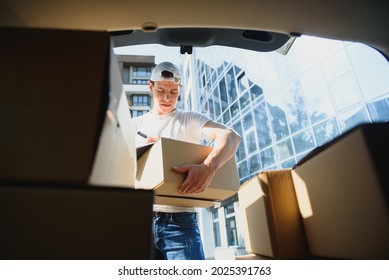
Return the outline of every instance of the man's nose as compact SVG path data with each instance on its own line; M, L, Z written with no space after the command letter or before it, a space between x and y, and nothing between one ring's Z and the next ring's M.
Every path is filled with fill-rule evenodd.
M166 91L164 98L166 100L170 100L170 94L167 92Z

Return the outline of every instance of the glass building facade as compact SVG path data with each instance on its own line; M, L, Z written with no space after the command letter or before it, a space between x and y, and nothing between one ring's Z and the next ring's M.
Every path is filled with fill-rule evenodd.
M264 53L217 47L204 49L195 49L192 61L195 65L192 77L198 77L189 103L186 109L199 111L207 115L212 119L235 129L243 138L236 156L240 178L242 183L260 171L265 170L291 167L308 152L361 123L381 122L389 120L389 65L385 58L375 50L361 44L328 40L309 37L297 39L287 56L276 52Z
M186 110L194 110L204 113L212 119L235 129L243 137L236 155L240 180L242 184L260 171L292 167L310 151L361 123L389 121L389 62L377 51L363 44L329 40L303 36L297 39L287 55L283 55L277 52L261 53L230 48L212 47L204 49L196 48L192 55L184 57L183 68L185 84L183 104ZM214 222L214 236L211 241L204 240L207 246L244 248L239 236L239 223L231 219L231 205L237 205L236 201L224 205L225 211L226 229L227 240L223 246L219 236L224 236L220 229L215 230L215 220L220 226L222 212L210 209L211 214L210 222Z

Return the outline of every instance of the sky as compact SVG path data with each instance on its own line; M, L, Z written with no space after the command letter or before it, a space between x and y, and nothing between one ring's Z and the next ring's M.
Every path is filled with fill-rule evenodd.
M152 44L154 45L147 44L149 45L144 45L130 46L114 48L114 53L118 55L155 55L155 63L157 64L164 61L169 61L177 65L181 64L180 63L180 55L181 57L180 51L178 47L168 47L160 45Z

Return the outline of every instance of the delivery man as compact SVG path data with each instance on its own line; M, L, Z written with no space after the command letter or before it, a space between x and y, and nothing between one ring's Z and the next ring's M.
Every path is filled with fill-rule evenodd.
M205 190L218 169L234 156L241 139L235 131L219 123L213 121L203 114L195 112L184 112L175 107L182 88L180 71L177 66L169 62L163 62L154 67L149 83L154 103L151 111L139 117L133 118L133 122L136 132L136 146L140 146L158 141L162 137L174 139L199 144L202 139L213 141L213 149L206 159L201 164L190 164L172 167L174 171L187 174L186 179L179 188L179 192L184 194L201 192ZM155 259L163 259L200 260L205 258L200 234L197 223L197 212L195 208L160 205L153 205L153 231Z

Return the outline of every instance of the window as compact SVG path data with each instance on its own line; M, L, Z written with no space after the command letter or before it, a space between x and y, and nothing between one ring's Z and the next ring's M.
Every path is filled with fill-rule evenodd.
M133 69L133 76L136 77L145 77L149 78L151 75L151 67L140 67L134 66Z
M257 173L261 168L260 159L259 155L255 155L251 157L250 157L249 161L250 171L251 174Z
M295 81L288 86L284 88L282 94L283 92L283 99L285 103L287 110L288 117L291 133L297 132L305 128L309 125L309 120L305 104L305 100L301 90L301 86L299 82Z
M230 110L226 110L224 114L223 115L223 123L226 124L230 121L231 117L230 116Z
M254 126L254 122L253 117L251 112L247 113L243 118L243 124L244 128L246 131L253 127Z
M234 73L233 68L232 66L229 71L226 74L226 79L228 95L228 99L230 104L231 104L237 100L237 93Z
M238 166L238 170L239 176L241 179L247 177L249 174L249 170L247 164L247 163L248 162L245 161L241 162Z
M273 104L270 101L267 105L267 109L268 108L271 121L272 128L275 135L277 141L283 139L288 136L290 135L285 111L282 98L279 93L271 97Z
M132 84L139 84L146 85L148 84L148 80L146 79L133 79L132 82Z
M249 106L250 102L249 92L247 91L239 100L240 106L242 111L243 110L244 110Z
M235 215L234 204L232 203L225 206L226 227L227 235L227 240L228 246L238 246L238 236L236 224Z
M256 141L254 133L254 131L253 131L248 134L247 134L246 138L247 144L248 153L250 154L257 151Z
M241 72L243 73L237 78L238 80L239 90L241 93L245 91L248 87L248 82L247 78L245 74L245 72Z
M130 84L130 66L124 65L123 67L122 78L123 84Z
M296 163L296 161L293 157L292 159L285 161L281 163L281 168L292 168Z
M151 99L149 95L141 95L135 94L137 95L132 95L131 98L132 102L132 106L149 106L151 105L150 100L151 102Z
M337 126L336 122L334 118L331 119L314 127L314 132L317 143L320 146L338 136L339 134L339 130Z
M361 103L362 96L361 95L359 86L355 77L355 75L351 70L349 72L335 79L329 83L330 92L331 92L334 102L336 110L339 111L345 110L351 106Z
M216 87L213 92L214 105L215 113L216 117L219 117L221 115L220 100L219 94L218 87Z
M275 154L273 147L268 148L260 152L260 158L263 165L263 169L266 170L270 169L270 167L276 163Z
M290 138L287 139L277 144L278 155L278 159L282 161L283 160L291 157L292 155L293 157L293 150L291 140Z
M263 102L254 108L253 113L255 120L255 124L258 141L259 146L260 148L264 148L270 145L272 141L270 128L268 116L265 106L265 102Z
M342 132L345 132L362 123L370 123L370 121L367 109L363 106L358 106L356 107L351 109L345 112L339 116L339 119L340 125Z
M215 119L215 115L214 106L212 95L210 95L209 100L209 107L208 105L209 109L210 117L211 119Z
M320 66L316 66L305 73L301 77L301 81L303 90L305 94L307 105L307 109L312 123L315 124L328 118L330 118L335 115L335 111L333 105L330 95L329 89L326 82L325 77Z
M236 102L232 104L230 108L230 110L232 118L236 117L239 113L239 106L238 102Z
M221 245L220 228L218 213L218 209L213 209L212 213L213 221L213 227L214 241L215 247L220 247Z
M125 63L124 62L122 73L122 78L123 84L141 84L145 85L148 84L149 79L151 75L151 73L152 67L146 67L132 66L131 64Z
M251 95L253 102L260 98L263 94L263 90L260 86L256 85L254 85L250 90Z
M147 110L134 110L132 111L131 112L131 116L134 117L140 116L148 112Z
M220 94L222 108L222 112L223 112L228 108L228 104L227 91L225 83L225 79L223 78L220 82L219 84Z
M378 122L382 120L389 120L389 97L369 103L368 102L367 106L373 121Z
M295 153L298 154L305 152L314 148L315 148L315 144L311 130L310 129L300 133L293 137L293 142L295 150Z

